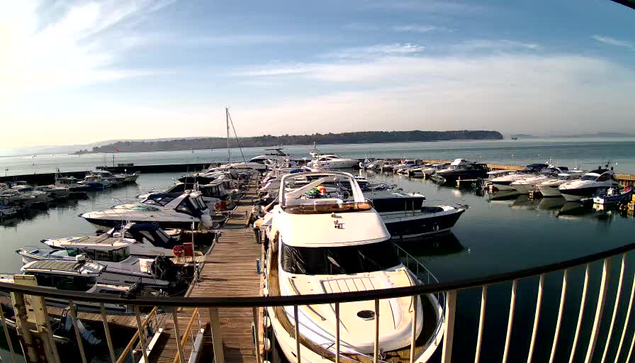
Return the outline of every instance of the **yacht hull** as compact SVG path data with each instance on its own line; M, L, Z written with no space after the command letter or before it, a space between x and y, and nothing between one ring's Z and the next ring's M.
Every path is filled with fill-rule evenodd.
M449 232L456 223L460 217L466 210L462 208L452 208L452 209L433 213L417 212L416 215L407 216L403 213L395 214L391 213L387 214L380 213L388 230L391 235L392 239L402 239L413 238L432 235L442 233Z
M588 199L593 197L593 195L598 194L602 191L605 191L608 187L603 188L593 187L585 187L587 188L569 189L561 189L559 190L561 194L565 199L567 201L579 201L584 199Z
M183 229L188 230L192 228L192 221L159 221L137 220L120 220L106 219L90 218L84 217L85 220L90 223L98 229L103 229L103 227L107 227L109 229L117 226L124 225L130 222L139 223L153 223L157 225L162 228L172 228ZM200 222L194 222L194 228L198 230Z

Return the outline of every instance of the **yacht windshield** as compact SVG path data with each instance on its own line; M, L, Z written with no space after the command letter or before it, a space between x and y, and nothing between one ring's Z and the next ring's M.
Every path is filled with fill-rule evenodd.
M397 266L401 263L391 242L386 240L385 242L356 246L334 247L294 247L282 244L282 269L288 273L310 275L330 275L364 273L385 270Z
M595 181L597 179L597 175L585 175L579 180L586 180Z
M164 206L166 205L176 198L179 195L161 194L151 194L146 200L142 201L143 204L156 205Z

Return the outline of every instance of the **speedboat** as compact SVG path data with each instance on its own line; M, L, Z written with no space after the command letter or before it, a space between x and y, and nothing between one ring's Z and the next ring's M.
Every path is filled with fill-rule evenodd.
M412 286L423 283L402 264L390 239L390 235L381 218L364 196L352 175L345 173L319 173L303 173L313 181L297 189L287 187L289 181L298 174L283 177L277 205L270 211L271 223L269 227L270 245L267 254L265 295L270 296L290 296L369 291L382 289ZM375 300L340 303L339 322L332 304L298 306L296 318L293 306L266 308L276 340L289 362L336 362L335 325L341 323L340 342L340 357L343 361L360 362L371 361L374 347L376 323L381 327L378 340L383 362L388 362L408 355L413 331L416 338L414 362L428 362L443 338L443 308L436 296L426 293L420 296L383 299L379 301L379 311L390 312L375 315ZM312 191L324 183L345 184L350 193L339 197L315 195ZM295 335L296 328L300 336Z
M184 267L177 267L167 256L158 256L152 259L138 257L130 254L130 247L126 246L113 248L102 244L95 244L89 247L85 247L62 249L42 249L35 247L29 247L21 248L15 251L22 257L23 264L27 264L34 261L76 261L79 255L106 267L98 277L96 282L107 284L130 285L139 283L156 288L169 289L188 284L187 277L193 277L183 271Z
M104 190L113 187L117 180L110 173L110 176L97 172L89 172L85 177L83 181L79 183L89 186L91 190Z
M47 203L49 201L49 197L46 192L36 190L35 188L24 181L16 181L11 183L11 189L31 199L25 203L26 205L41 204Z
M439 205L441 206L424 206L425 196L415 193L405 193L400 191L390 190L381 192L367 192L363 194L372 201L374 209L379 213L393 239L402 239L426 236L440 233L449 232L456 223L462 214L466 211L467 207L463 206Z
M297 161L288 154L284 152L282 147L278 147L274 148L266 148L265 151L272 151L272 152L256 156L250 159L249 162L256 163L267 164L268 161L272 161L276 163L293 162Z
M559 174L555 177L548 178L547 180L541 182L536 185L537 188L540 192L543 197L563 197L559 190L560 185L581 177L582 173L578 171L574 170Z
M619 183L615 178L615 173L611 170L600 168L587 173L579 179L567 182L559 186L558 190L567 201L578 201L592 198L594 194L599 194L611 188L615 188L619 187Z
M316 155L315 159L307 164L310 168L319 169L344 169L358 167L359 163L359 159L343 158L338 156L334 154L322 154L320 155Z
M165 255L172 256L174 247L182 245L177 239L155 225L150 223L130 223L123 226L118 226L96 236L84 236L48 239L43 239L41 242L54 249L75 249L79 250L94 249L110 249L129 248L130 255L142 257L153 257Z
M91 189L90 185L85 184L78 179L72 176L62 176L58 174L56 176L54 185L60 187L68 188L70 191L70 193L80 193L88 191Z
M99 228L108 227L125 224L129 222L146 223L154 223L163 228L182 228L186 229L197 228L199 225L209 229L214 225L208 208L198 191L187 191L183 193L171 193L167 194L159 193L152 194L146 199L138 203L119 205L107 210L90 212L79 215Z
M437 172L431 176L433 180L441 184L450 184L454 183L458 180L465 180L484 179L488 177L487 173L489 170L486 164L473 162L462 159L455 159L448 168L436 171Z

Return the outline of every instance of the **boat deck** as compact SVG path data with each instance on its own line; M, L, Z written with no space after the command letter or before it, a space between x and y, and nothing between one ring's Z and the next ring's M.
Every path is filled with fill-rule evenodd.
M219 239L205 258L199 281L191 288L187 295L193 297L232 297L255 296L261 294L262 278L257 272L256 260L262 257L262 245L255 242L252 229L247 227L252 206L253 189L244 196L233 211ZM227 362L256 362L256 353L252 334L253 312L251 308L239 309L234 308L230 309L219 308L219 313L225 360ZM213 354L209 330L209 309L200 309L200 319L192 319L193 309L181 309L178 313L179 332L182 337L189 323L193 321L193 335L198 334L198 329L203 328L205 332L204 343L200 356L210 359ZM178 355L173 320L166 319L163 336L156 344L149 358L151 362L172 363ZM188 336L184 349L185 356L188 360L193 347L192 340Z

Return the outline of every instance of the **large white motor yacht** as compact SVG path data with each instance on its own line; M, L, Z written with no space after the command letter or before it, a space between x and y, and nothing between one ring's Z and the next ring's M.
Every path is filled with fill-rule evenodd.
M158 193L152 194L146 199L138 203L119 205L107 210L84 213L80 216L99 228L116 226L130 222L146 222L155 223L164 228L192 228L193 223L195 229L200 224L207 228L212 228L213 222L207 206L201 197L201 193L197 191L188 191L183 193L165 194Z
M619 182L615 179L615 175L612 170L602 169L597 169L586 174L579 179L567 182L559 186L558 190L567 201L579 201L584 199L591 198L595 195L607 190L610 188L619 187Z
M365 198L354 177L347 173L317 172L287 175L283 177L279 194L279 204L269 213L270 222L268 234L271 238L267 258L267 277L266 294L270 296L286 296L356 292L412 286L420 282L400 261L382 219ZM442 339L442 308L435 296L423 295L415 298L407 297L380 300L379 311L390 312L375 315L375 300L344 303L340 304L339 323L342 327L340 334L342 360L359 362L372 359L376 323L380 326L379 338L382 361L403 361L402 356L408 356L413 328L417 337L415 362L426 362L434 352ZM267 309L276 339L289 362L335 362L335 328L337 320L333 304L299 306L297 315L300 351L298 357L295 324L296 319L293 307L271 307ZM317 197L312 191L324 183L348 184L350 195L341 198ZM293 179L298 177L313 180L295 189Z

